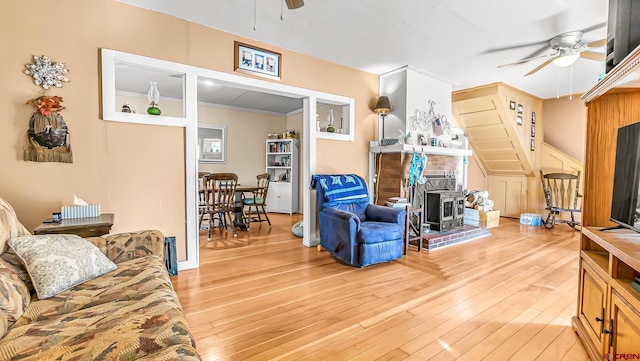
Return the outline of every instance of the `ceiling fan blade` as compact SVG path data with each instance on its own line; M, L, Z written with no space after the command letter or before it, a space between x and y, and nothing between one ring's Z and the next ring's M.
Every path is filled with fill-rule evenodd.
M552 58L547 60L540 65L529 72L530 73L525 74L525 76L528 76L533 74L540 70L551 63L555 58Z
M496 52L508 50L516 49L538 45L542 45L543 44L547 45L549 44L549 40L545 40L537 42L526 43L495 48L491 48L484 51L483 54ZM549 47L544 47L543 50L548 48Z
M524 63L535 59L549 57L554 56L559 54L560 53L556 51L556 52L548 54L525 58L511 63L500 65L497 67L499 68L503 67L516 65Z
M584 33L599 29L606 26L607 24L607 22L603 22L601 23L595 24L587 28L580 30Z
M301 7L304 6L304 0L285 0L288 9L296 9Z
M600 53L589 51L583 51L581 52L580 53L580 57L583 58L598 61L603 61L606 59L606 55L602 53Z
M596 48L601 47L606 45L607 41L607 39L603 39L595 41L586 44L587 47L590 48Z

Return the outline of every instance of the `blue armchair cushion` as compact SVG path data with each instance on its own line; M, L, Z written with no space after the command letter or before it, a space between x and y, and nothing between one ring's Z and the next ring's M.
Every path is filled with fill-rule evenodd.
M244 204L247 205L251 205L256 204L260 205L264 203L263 202L262 198L256 198L254 204L254 198L245 198L243 201Z
M361 222L360 231L358 235L358 242L369 244L378 243L396 239L402 239L404 228L402 224L392 223L364 221L366 222Z
M322 175L318 174L312 176L311 187L315 189L318 183L322 189L325 197L328 201L364 198L369 198L367 187L362 178L354 174L338 175Z

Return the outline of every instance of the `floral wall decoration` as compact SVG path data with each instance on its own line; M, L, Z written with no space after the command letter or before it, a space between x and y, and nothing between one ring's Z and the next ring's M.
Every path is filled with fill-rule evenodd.
M51 86L61 88L63 83L69 82L67 76L68 70L65 63L51 62L48 56L33 56L33 63L27 64L24 73L33 77L35 84L43 88L41 96L27 101L27 105L32 105L35 109L30 118L24 149L24 160L38 162L53 162L72 163L72 155L69 130L62 116L59 112L66 108L61 105L63 99L59 96L50 94Z

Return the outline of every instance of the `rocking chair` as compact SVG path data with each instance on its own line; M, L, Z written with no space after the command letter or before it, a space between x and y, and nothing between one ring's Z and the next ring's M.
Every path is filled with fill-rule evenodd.
M550 229L554 228L555 223L566 223L575 230L579 230L580 222L575 219L574 213L581 213L581 200L582 196L579 192L580 178L581 171L578 171L577 175L565 173L555 173L543 174L541 169L540 171L541 180L546 204L546 208L549 212L543 224L546 228ZM560 218L560 212L569 212L570 219L564 219Z

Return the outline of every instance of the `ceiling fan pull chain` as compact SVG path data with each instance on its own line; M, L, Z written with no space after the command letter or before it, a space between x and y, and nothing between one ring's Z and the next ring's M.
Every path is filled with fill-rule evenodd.
M257 29L257 6L256 1L258 0L254 0L254 12L253 30L256 31Z

